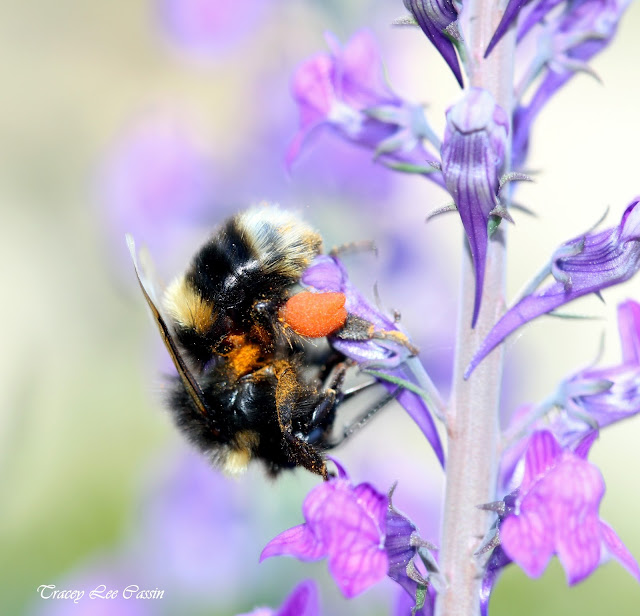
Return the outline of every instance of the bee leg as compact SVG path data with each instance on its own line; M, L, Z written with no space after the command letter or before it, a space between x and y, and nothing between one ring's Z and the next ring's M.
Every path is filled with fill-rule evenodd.
M292 410L296 402L296 393L299 387L294 371L286 368L278 377L278 382L276 392L276 405L278 421L291 461L306 468L314 473L322 476L324 480L328 480L329 476L324 459L314 446L295 435L292 428Z
M341 256L353 253L366 252L372 252L377 258L378 254L377 246L373 240L363 240L361 241L349 242L332 248L329 253L330 256Z
M397 387L395 390L387 394L353 421L353 422L344 428L342 435L327 443L327 448L332 448L339 445L367 424L378 412L395 399L402 389L401 387Z
M350 364L346 361L342 361L334 366L323 381L323 389L326 391L340 391Z
M374 379L363 383L356 384L346 390L342 388L347 371L353 364L348 359L336 365L332 369L328 377L323 380L323 387L325 392L335 391L337 400L341 402L346 400L359 393L379 383L378 381ZM316 412L314 416L318 413Z
M309 425L310 429L320 428L324 429L331 420L334 414L337 397L336 391L332 389L328 389L323 392L319 402L314 409Z
M380 384L376 379L355 385L350 388L346 390L341 390L341 401L347 400L361 392L371 387Z
M374 324L354 314L349 314L344 326L333 335L344 340L357 341L380 340L386 340L405 347L412 356L418 355L419 351L400 330L376 330Z

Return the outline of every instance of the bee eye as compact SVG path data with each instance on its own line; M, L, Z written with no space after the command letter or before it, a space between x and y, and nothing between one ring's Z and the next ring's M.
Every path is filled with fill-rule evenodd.
M345 324L348 314L345 307L346 297L343 293L334 292L320 293L313 293L306 290L291 297L286 303L283 309L283 317L285 322L298 334L311 338L317 338L326 336L341 328Z

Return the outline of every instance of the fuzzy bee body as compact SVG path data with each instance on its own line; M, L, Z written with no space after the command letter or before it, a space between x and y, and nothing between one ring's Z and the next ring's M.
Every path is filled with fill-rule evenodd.
M335 353L313 354L283 322L280 312L305 269L320 252L322 243L319 235L295 216L274 206L258 206L230 218L197 252L185 274L171 284L164 296L165 319L153 297L143 273L137 264L133 242L129 240L140 284L178 373L172 381L169 406L181 431L220 468L232 475L242 473L252 459L262 460L270 474L275 475L283 469L301 466L327 478L323 452L335 445L330 436L337 406L342 400L341 386L346 368L343 356Z
M228 474L234 475L242 473L253 458L262 460L272 476L284 469L302 465L322 475L324 464L320 453L330 447L328 439L334 417L335 395L321 392L315 383L306 381L301 374L300 357L289 357L237 378L223 361L202 379L202 391L211 416L205 417L198 413L186 391L178 381L174 382L170 403L178 426L199 449ZM287 379L294 386L287 400L278 399ZM327 410L322 418L314 418L314 412L324 404ZM290 428L284 431L282 424L285 413L289 416Z
M272 352L276 337L277 311L287 298L290 287L298 282L302 273L320 251L322 243L320 236L290 213L264 206L251 209L230 219L215 233L195 255L187 272L169 287L164 302L178 340L185 352L196 365L202 366L215 355L225 355L246 344L261 344L267 352Z

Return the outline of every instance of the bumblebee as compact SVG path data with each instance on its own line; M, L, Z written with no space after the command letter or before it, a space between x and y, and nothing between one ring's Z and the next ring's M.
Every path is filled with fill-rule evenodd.
M165 292L162 307L155 298L153 284L138 265L132 238L127 237L140 286L179 375L170 382L169 406L178 427L190 441L227 474L240 475L254 458L263 462L269 474L274 476L284 469L300 466L327 479L328 475L323 453L342 441L331 436L338 406L356 392L342 389L349 363L344 356L329 349L323 353L306 343L304 325L294 330L283 316L304 271L322 250L322 237L297 217L274 206L262 205L228 219L197 252L185 274L174 281ZM343 296L328 302L334 307L325 327L308 335L318 338L344 326L348 319ZM348 328L357 338L369 324L351 320ZM319 304L319 295L313 294L311 309ZM367 417L381 405L367 411Z

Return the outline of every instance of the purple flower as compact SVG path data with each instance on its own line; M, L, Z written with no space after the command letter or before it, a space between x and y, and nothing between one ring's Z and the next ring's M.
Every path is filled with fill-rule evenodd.
M488 222L491 215L508 216L500 205L498 194L503 169L509 122L505 111L496 104L490 93L473 87L464 98L447 112L447 125L442 150L442 169L447 189L453 198L459 213L468 239L476 276L476 291L472 327L476 323L482 296L488 238Z
M100 189L104 205L120 247L125 232L144 238L151 248L162 245L163 250L154 250L158 255L167 252L165 245L170 236L175 236L175 224L195 218L205 210L213 194L212 161L207 148L197 137L196 128L174 114L168 113L154 113L135 122L117 142L109 153L101 174Z
M319 616L320 612L319 605L318 591L315 583L311 580L305 580L296 586L277 611L269 608L257 608L250 613L240 614L237 616Z
M452 39L457 37L457 31L453 29L457 21L458 15L454 0L403 0L406 8L410 11L422 30L448 64L460 86L463 86L462 76L458 59Z
M527 154L530 129L538 114L552 96L573 77L577 71L592 72L587 63L610 44L616 32L618 24L631 0L575 0L566 2L565 10L548 20L540 37L538 54L529 68L527 86L536 78L545 66L548 70L532 96L527 106L519 106L514 113L513 126L514 126L512 156L514 169L520 168L524 163ZM534 25L541 22L555 6L559 4L558 0L540 0L521 23L518 33L518 40L522 39ZM512 0L509 7L516 2Z
M171 42L190 52L206 55L224 52L248 36L259 24L267 6L266 0L246 0L240 3L233 0L158 0L157 9L162 28Z
M380 581L387 575L399 583L411 595L415 597L417 585L427 583L411 564L419 548L426 545L417 535L415 526L390 506L390 498L380 493L370 484L364 482L354 487L340 465L336 464L338 468L338 476L317 486L307 496L302 507L305 523L287 530L270 541L264 549L260 557L261 561L272 556L289 555L304 561L313 561L327 558L330 573L345 597L351 598L363 592Z
M593 438L571 450L562 449L550 431L537 431L531 437L525 456L524 477L517 497L514 511L501 522L499 532L501 546L505 554L515 562L531 577L540 577L553 554L557 554L565 570L570 585L580 582L594 571L607 553L614 557L640 581L640 569L632 556L613 530L599 518L599 506L605 491L605 485L599 470L585 459Z
M612 367L598 368L590 368L580 372L563 382L559 394L559 403L570 415L587 418L588 421L596 422L599 428L640 413L640 357L637 352L640 347L640 304L630 300L618 306L618 322L623 352L623 363Z
M422 147L422 139L437 140L427 123L422 107L408 104L393 93L384 80L382 62L373 36L366 30L355 34L343 49L333 35L326 35L330 53L317 54L302 64L294 75L292 85L293 95L300 111L300 128L287 152L286 162L289 166L298 156L303 145L314 131L322 127L330 128L344 139L374 151L382 161L391 166L403 164L419 166L425 174L438 176L437 170L426 164L435 158Z
M352 340L341 338L339 332L329 337L330 344L338 351L357 362L363 367L374 367L388 375L420 384L429 379L424 369L417 359L411 357L413 350L407 338L399 329L397 324L372 306L354 285L350 281L345 268L338 258L327 255L321 255L314 260L311 265L302 275L301 283L318 291L343 293L346 297L345 307L349 315L354 315L373 325L374 331L372 336L364 340ZM427 403L423 397L407 389L402 389L397 396L398 401L418 425L427 438L442 465L444 465L444 453L441 442ZM393 383L382 380L383 385L390 393L397 388Z
M545 24L547 39L553 38L553 46L549 45L549 52L552 48L557 53L565 53L569 51L574 57L587 56L591 57L609 43L615 33L618 21L632 0L537 0L521 21L518 30L517 39L519 43L536 24ZM508 5L487 49L485 57L489 55L495 46L518 17L522 8L529 4L532 0L510 0ZM555 17L547 20L548 14L559 5L564 3L566 5L564 10ZM602 41L594 51L591 45L582 45L587 42L592 43L598 40Z
M228 591L241 584L249 569L246 560L246 554L253 554L255 537L247 528L259 529L262 517L247 505L246 490L260 490L258 486L242 486L215 472L203 457L189 451L175 465L161 483L153 486L139 508L140 516L135 534L137 540L130 560L139 562L138 568L145 571L152 579L160 580L174 588L180 588L191 597L203 593ZM246 481L251 482L252 478L247 476Z
M508 336L524 324L588 293L599 293L602 289L624 282L632 277L640 268L640 209L637 198L626 208L619 226L597 232L593 231L569 241L558 248L552 258L548 271L555 280L539 291L531 291L508 310L488 334L464 375L466 379L486 355Z

